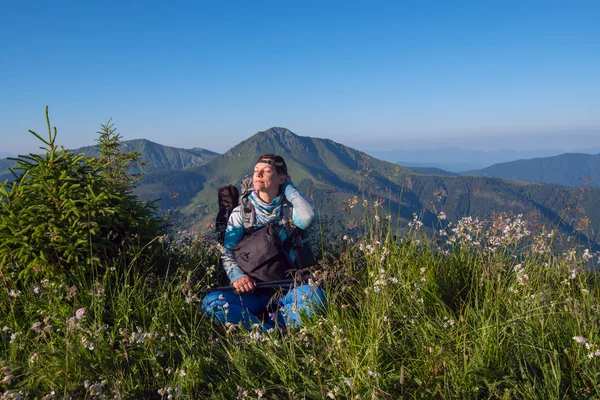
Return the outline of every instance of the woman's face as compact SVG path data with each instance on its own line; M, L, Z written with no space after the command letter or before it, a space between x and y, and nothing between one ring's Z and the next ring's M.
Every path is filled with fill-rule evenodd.
M260 162L255 165L254 170L253 178L254 190L259 191L273 193L277 193L280 186L286 181L286 174L279 174L276 169L276 167L265 163Z

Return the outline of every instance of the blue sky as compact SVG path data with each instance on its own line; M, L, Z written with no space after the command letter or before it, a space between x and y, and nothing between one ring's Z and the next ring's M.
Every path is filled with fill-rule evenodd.
M361 149L456 146L487 149L556 148L573 149L600 146L600 3L591 1L379 2L136 2L113 2L13 1L0 5L0 152L23 153L37 150L38 143L26 130L45 132L44 106L49 104L51 121L58 129L58 143L70 148L93 144L100 124L112 118L124 139L145 138L163 144L182 148L201 147L223 152L256 132L274 126L283 126L302 136L324 137Z

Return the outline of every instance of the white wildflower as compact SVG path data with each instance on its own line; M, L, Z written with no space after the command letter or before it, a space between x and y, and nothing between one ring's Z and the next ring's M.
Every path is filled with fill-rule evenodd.
M86 336L82 336L81 341L81 342L84 347L85 348L91 351L94 350L95 346L92 340L88 339Z
M522 264L518 264L513 267L513 269L514 269L516 273L520 273L523 269Z
M86 311L86 309L84 308L80 308L76 311L75 316L75 317L77 320L81 320L85 317Z
M409 222L410 231L412 232L413 231L415 232L419 230L423 225L423 223L422 222L418 220L418 216L415 214L413 214L413 218L412 222Z
M14 332L16 333L12 333L10 337L10 343L13 343L17 337L17 336L21 334L20 332Z
M600 357L600 349L597 350L588 354L588 358L592 359L592 358L596 357Z
M582 344L587 343L587 339L583 337L579 336L574 336L573 339L575 341L578 343Z

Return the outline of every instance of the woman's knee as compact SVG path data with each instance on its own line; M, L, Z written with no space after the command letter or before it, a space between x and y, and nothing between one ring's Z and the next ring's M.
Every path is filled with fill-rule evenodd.
M321 287L317 286L304 285L298 288L299 294L303 300L313 303L317 304L324 305L326 300L326 296L325 293Z
M213 314L218 309L226 304L224 297L221 292L216 291L208 293L203 299L201 306L204 312L209 315Z
M293 303L299 309L304 309L308 311L310 309L316 310L325 308L326 300L326 296L324 291L320 287L307 285L303 285L295 288L293 295L288 298L288 302Z

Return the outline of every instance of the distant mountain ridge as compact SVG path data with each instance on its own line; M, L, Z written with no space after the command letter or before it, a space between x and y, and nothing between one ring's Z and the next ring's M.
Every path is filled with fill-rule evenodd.
M131 173L137 173L142 172L146 173L161 170L181 169L200 165L212 159L219 154L202 148L182 149L163 145L144 139L121 141L120 152L136 151L140 152L142 161L146 162L143 168L132 168ZM0 181L12 177L8 169L17 165L14 161L6 159L0 159ZM99 152L98 145L83 147L73 150L76 154L84 153L88 156L98 156Z
M589 186L600 187L600 153L594 154L569 153L551 157L537 158L526 160L519 160L505 163L495 164L487 168L476 170L466 171L461 175L468 176L484 176L523 181L548 183L557 184L568 186L581 186L585 185Z
M492 151L472 150L453 147L444 147L435 149L399 149L379 151L374 150L366 152L373 156L386 161L393 162L406 166L431 167L436 167L451 172L460 172L485 168L494 164L508 162L522 159L526 159L555 156L566 153L564 151L556 149L546 150L496 150ZM574 151L578 153L593 154L600 152L600 148L591 148Z
M434 162L412 162L398 161L397 164L413 169L426 168L434 168L445 171L449 173L458 174L462 171L477 169L481 167L475 164L463 162L450 163Z
M208 150L200 148L186 149L177 148L163 145L144 139L136 139L121 142L120 152L124 152L137 151L141 153L141 157L146 165L142 168L133 169L132 172L142 172L146 173L159 170L180 169L197 166L209 161L219 154ZM99 155L99 150L97 145L84 147L75 150L76 153L84 153L89 156L95 156Z
M4 158L5 159L0 159L0 181L3 181L7 179L11 179L13 176L10 172L9 168L15 167L16 163L10 159Z
M428 175L454 176L461 176L461 174L452 172L439 168L427 166L412 166L400 164L401 165L405 166L417 172Z

